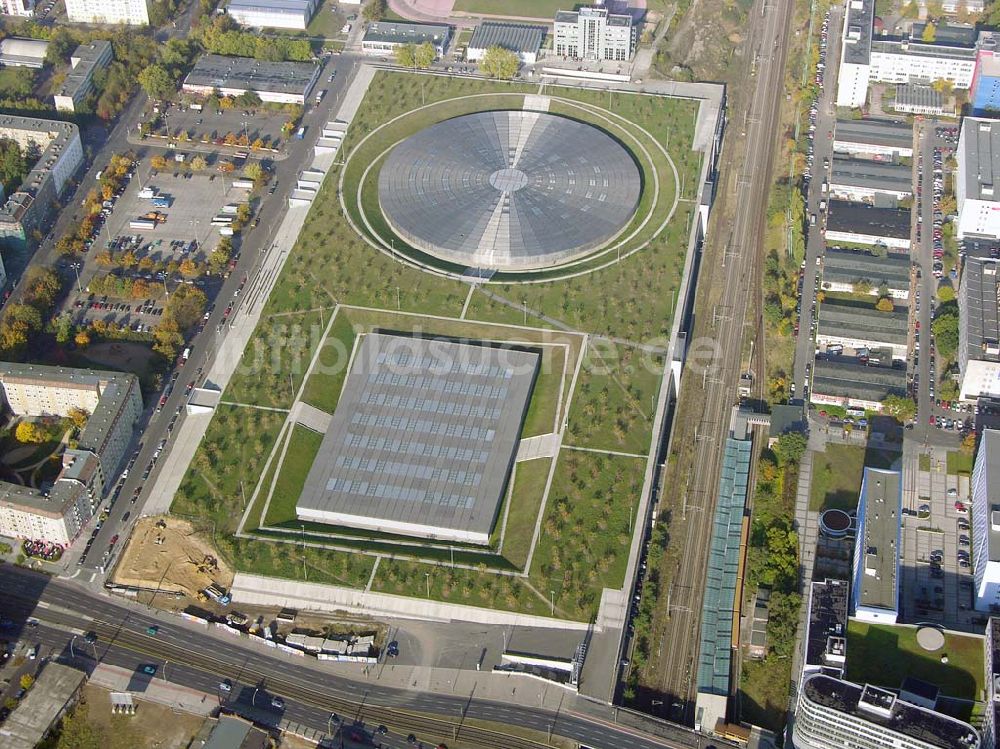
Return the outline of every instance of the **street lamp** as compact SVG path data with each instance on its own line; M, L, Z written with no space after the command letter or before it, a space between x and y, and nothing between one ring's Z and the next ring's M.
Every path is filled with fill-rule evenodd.
M430 573L426 571L425 576L427 591L427 597L429 600L430 596L430 586L429 581Z

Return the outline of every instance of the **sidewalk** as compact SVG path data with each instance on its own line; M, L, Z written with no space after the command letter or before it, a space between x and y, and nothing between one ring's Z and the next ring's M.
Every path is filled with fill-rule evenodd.
M136 684L136 670L100 663L92 670L89 680L91 684L113 691L131 692L138 701L145 700L193 714L207 716L212 715L219 706L217 695L209 694L165 680L158 674Z

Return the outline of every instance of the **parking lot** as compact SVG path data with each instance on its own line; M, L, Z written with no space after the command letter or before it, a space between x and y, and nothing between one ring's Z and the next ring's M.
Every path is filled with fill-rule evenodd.
M224 146L225 136L230 133L237 137L246 137L249 144L259 139L270 148L284 141L280 129L291 117L290 113L264 107L249 109L237 108L223 109L207 106L198 111L181 104L164 106L159 113L149 112L146 116L146 122L159 123L159 128L153 132L175 138L184 132L192 142L206 142L215 146ZM238 150L246 150L246 144L235 147L223 147L221 153ZM324 79L316 84L317 91L324 87ZM177 148L183 148L182 142Z
M80 287L66 302L77 324L99 320L109 323L125 324L141 332L155 324L161 316L166 294L179 283L195 283L207 287L205 292L212 296L211 285L222 278L182 276L182 262L189 260L201 266L220 240L219 229L211 224L224 205L246 203L249 194L247 190L233 187L233 179L220 174L192 174L187 171L151 173L146 169L147 178L138 177L131 180L122 194L106 210L108 215L96 241L79 266ZM116 293L100 286L94 279L109 273L134 283L131 293ZM129 222L158 211L164 219L151 229L134 229ZM139 198L142 188L152 189L169 204L164 207L154 207L149 198ZM127 254L130 260L127 264L121 259Z
M941 462L932 456L930 471L919 471L918 456L914 453L905 471L904 504L903 533L902 580L900 605L902 618L906 621L930 621L940 623L950 628L969 629L981 615L973 610L973 588L968 503L969 477L947 474Z

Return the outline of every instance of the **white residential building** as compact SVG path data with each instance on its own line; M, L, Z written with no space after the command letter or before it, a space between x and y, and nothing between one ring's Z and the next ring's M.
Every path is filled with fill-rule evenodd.
M971 256L967 256L963 268L958 295L959 317L959 334L958 361L960 377L960 399L969 401L983 397L1000 396L1000 260Z
M62 84L53 94L56 109L60 111L74 111L94 89L93 77L95 73L108 67L113 59L113 48L111 42L106 40L97 40L80 45L71 56L71 68Z
M631 59L636 43L636 30L633 25L631 15L610 13L602 2L589 7L584 6L575 11L558 11L555 17L553 50L557 56L571 59L601 61L627 61Z
M973 573L975 582L975 606L977 610L990 611L1000 605L1000 430L983 430L972 474L971 490L972 550Z
M904 701L893 691L869 685L859 685L823 674L812 674L805 677L798 693L792 739L795 749L946 749L979 749L981 740L978 731L967 723L923 707Z
M33 16L35 12L35 4L34 0L0 0L0 14L25 17Z
M147 0L66 0L67 19L73 22L136 25L149 25L149 17Z

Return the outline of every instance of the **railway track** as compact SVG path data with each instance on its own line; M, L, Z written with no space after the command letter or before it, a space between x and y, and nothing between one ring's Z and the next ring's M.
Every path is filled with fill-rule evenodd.
M341 697L306 681L290 678L280 673L254 666L252 660L242 661L191 648L156 635L143 634L126 628L123 623L94 619L84 624L79 616L49 609L45 613L45 622L69 628L84 628L98 635L97 650L113 646L126 649L140 656L184 666L218 678L224 676L247 685L264 684L269 691L308 706L370 724L383 724L402 734L432 735L461 742L463 746L505 749L543 749L551 745L546 741L537 741L468 722L488 720L465 712L454 717L436 717L403 707Z
M742 86L736 86L736 102L723 155L729 188L716 206L710 231L711 245L703 262L705 292L699 294L699 312L693 338L708 337L715 340L720 361L702 373L688 368L682 385L679 439L681 458L665 477L664 486L676 486L682 494L679 528L671 519L671 538L683 537L685 547L675 567L664 576L670 580L664 624L654 630L660 640L657 661L659 671L651 686L660 693L667 717L691 725L694 719L703 590L721 459L729 425L729 411L736 402L738 381L748 337L760 342L759 281L762 264L761 249L774 153L778 138L778 121L792 0L760 0L752 6L747 51L756 64L747 68ZM758 375L754 394L762 393L763 365L751 363ZM763 362L759 345L755 350L755 361ZM684 409L684 399L701 407Z

